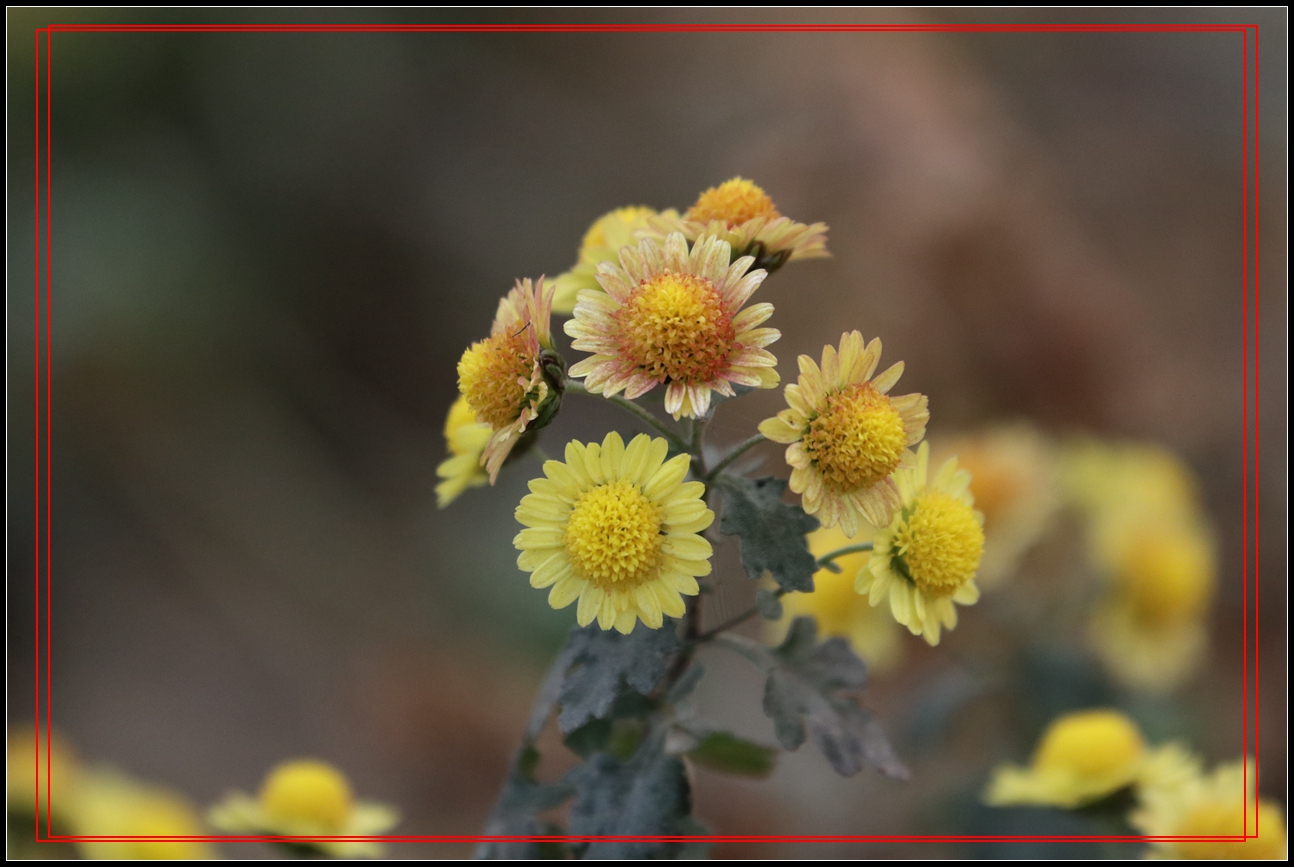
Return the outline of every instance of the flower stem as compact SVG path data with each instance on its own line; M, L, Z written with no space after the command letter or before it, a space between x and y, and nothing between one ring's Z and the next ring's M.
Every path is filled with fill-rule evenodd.
M759 608L751 608L745 612L732 618L727 621L696 636L695 640L698 644L709 641L724 632L746 621L758 613ZM778 588L773 595L779 598L787 592L784 588Z
M859 552L869 552L873 550L873 542L865 542L841 548L827 554L817 560L817 565L822 568L826 568L833 572L840 572L840 567L832 564L832 561L840 557Z
M645 409L618 395L613 396L597 395L608 400L636 417L641 421L657 430L671 443L677 451L691 453L688 445L674 429ZM566 393L590 395L583 383L576 380L567 379L565 385Z
M712 482L721 472L747 451L768 439L763 434L755 434L735 447L732 451L709 470L704 479L708 483Z

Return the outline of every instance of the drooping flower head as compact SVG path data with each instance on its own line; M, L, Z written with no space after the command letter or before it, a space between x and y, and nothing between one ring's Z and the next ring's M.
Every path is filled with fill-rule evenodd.
M640 206L628 206L611 211L595 221L585 234L574 267L554 279L555 292L553 303L553 312L567 315L573 311L579 291L586 289L598 292L603 291L596 278L597 266L603 262L617 263L621 247L637 243L637 233L647 228L649 219L657 214L654 209Z
M689 469L689 455L679 455L667 461L667 440L637 435L626 448L619 434L611 431L600 444L569 443L563 461L546 461L543 478L533 479L515 514L526 528L515 537L519 569L531 573L530 586L550 589L548 602L556 610L578 600L577 621L583 627L596 620L603 630L614 628L627 635L639 620L652 629L661 628L664 616L679 618L686 612L682 596L700 592L696 578L710 573L711 544L699 534L711 525L715 514L705 506L703 483L683 481Z
M791 593L782 597L783 616L774 626L774 640L781 641L789 624L798 616L811 615L816 619L820 636L843 636L874 673L894 669L902 655L902 633L891 616L873 607L854 589L856 575L867 566L869 552L857 552L841 556L832 561L841 569L837 574L824 567L814 574L814 591L807 593ZM810 553L819 558L839 549L866 541L863 537L849 539L839 527L817 529L807 535Z
M971 605L979 599L979 590L974 580L983 552L982 515L975 510L969 490L970 474L958 468L955 458L945 463L930 481L928 477L929 446L923 442L918 450L915 468L896 470L894 477L901 502L890 524L875 533L873 550L866 569L858 573L854 589L867 595L874 606L887 599L894 618L933 645L939 644L941 628L953 629L958 621L954 604Z
M1060 505L1059 487L1052 448L1039 430L1023 421L946 439L932 441L932 459L937 464L955 455L961 467L972 473L971 491L977 508L985 515L985 552L976 581L986 591L1002 582L1014 572L1022 557L1047 530Z
M299 759L281 763L268 774L256 798L243 793L233 792L211 810L210 819L213 826L237 834L315 837L324 836L370 836L384 833L399 822L398 812L388 806L355 800L349 781L340 770L327 763L313 759ZM381 844L365 841L314 841L307 845L326 855L339 858L381 856Z
M492 428L487 424L478 421L465 396L461 394L450 407L445 424L444 433L450 456L437 467L437 475L443 480L435 487L439 508L444 508L467 489L484 485L488 480L488 475L481 465L481 457L493 434Z
M1147 785L1139 796L1140 805L1129 818L1130 824L1141 833L1154 837L1195 837L1236 839L1170 840L1151 841L1148 859L1207 859L1284 860L1287 856L1287 832L1280 804L1256 797L1256 770L1253 762L1236 761L1219 767L1211 774L1196 773L1187 779L1167 786Z
M832 346L824 347L821 369L809 356L799 356L799 382L785 386L784 394L789 408L760 424L759 431L770 440L789 445L785 457L792 470L788 486L801 496L805 513L816 514L824 526L840 525L849 537L858 535L860 517L876 528L888 525L898 502L898 491L890 475L913 460L910 448L923 438L928 417L927 398L920 394L888 396L904 369L901 361L872 379L882 351L879 337L864 347L861 334L857 331L842 335L839 352Z
M490 337L475 343L464 352L458 364L459 388L477 421L489 425L493 433L480 456L492 485L502 465L523 434L543 426L554 416L559 406L565 373L564 363L553 347L550 328L552 288L546 288L541 277L533 286L529 279L521 281L500 301Z
M739 176L701 193L695 204L681 217L674 210L666 211L648 220L649 230L662 236L680 230L690 242L706 235L718 237L730 245L733 258L749 255L755 258L755 266L773 272L790 260L830 256L825 247L827 227L825 223L801 224L781 215L770 197L757 185Z
M729 264L730 254L727 242L703 237L689 248L682 234L674 233L662 245L649 239L620 250L620 265L600 263L597 276L605 292L581 291L572 319L564 325L575 349L593 353L570 368L571 377L584 377L588 392L610 396L623 392L631 400L662 384L666 385L665 408L675 417L703 417L709 410L712 392L733 397L732 385L771 388L779 382L774 356L764 348L780 337L778 329L758 327L774 312L770 303L742 307L766 276L765 270L748 271L753 259L744 256Z
M1005 764L994 771L985 796L985 802L993 806L1028 805L1074 808L1102 799L1124 788L1151 779L1167 782L1180 779L1193 768L1194 758L1174 743L1153 749L1149 747L1135 722L1122 712L1112 709L1093 709L1066 714L1052 721L1042 735L1028 768Z

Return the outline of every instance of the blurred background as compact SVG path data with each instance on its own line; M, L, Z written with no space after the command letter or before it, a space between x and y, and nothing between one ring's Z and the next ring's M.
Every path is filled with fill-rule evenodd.
M515 567L513 509L537 466L525 459L441 512L433 496L459 354L487 333L498 299L517 278L566 271L590 222L618 205L686 208L702 190L736 175L754 179L791 218L829 223L832 258L787 266L760 293L775 305L784 380L794 359L857 327L907 365L901 390L929 394L932 439L1021 419L1057 442L1080 433L1162 444L1198 476L1202 507L1217 531L1219 568L1203 663L1170 699L1119 689L1078 641L1023 654L1050 693L1028 710L994 686L1004 625L974 607L937 649L904 634L902 668L876 678L868 699L914 773L906 785L867 772L844 781L806 748L761 782L696 772L696 815L721 834L932 834L1029 832L974 802L996 762L1023 760L1050 713L1100 702L1129 707L1153 737L1185 737L1213 763L1241 753L1242 37L1232 33L442 34L56 34L53 44L53 719L78 753L210 804L232 788L251 790L281 758L318 755L345 769L360 796L399 806L408 834L478 834L496 794L538 683L575 616L551 610ZM778 12L549 12L128 12L23 9L9 12L9 594L8 719L32 719L32 630L32 28L49 23L175 21L788 21ZM1261 708L1263 793L1281 800L1285 787L1285 219L1285 13L1265 11L849 12L794 19L855 22L1240 21L1260 24L1262 53ZM701 708L755 738L771 742L756 671L712 652ZM1030 853L953 845L719 845L715 857L916 857ZM541 439L547 449L633 425L596 402L573 397ZM719 408L711 443L735 444L783 405L778 391ZM1011 585L1066 572L1076 532L1063 521ZM727 549L712 618L743 611L753 592ZM471 847L404 844L394 857L468 855ZM259 846L224 846L225 857L264 855ZM776 449L766 450L767 471L786 474Z

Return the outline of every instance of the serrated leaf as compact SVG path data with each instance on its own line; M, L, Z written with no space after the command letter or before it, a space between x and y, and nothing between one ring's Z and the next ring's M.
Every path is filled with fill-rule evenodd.
M810 592L814 589L813 576L817 569L816 560L808 549L805 534L819 527L819 522L796 506L780 502L787 485L785 480L769 477L754 480L724 476L720 482L723 493L723 510L720 526L720 533L739 536L741 561L748 575L757 580L767 573L786 591Z
M686 753L688 758L700 765L726 773L763 778L772 773L777 752L774 748L767 747L749 742L729 732L709 732L700 735L698 744Z
M622 691L622 683L643 695L650 694L666 672L670 661L681 645L674 622L667 619L664 628L653 630L640 626L627 636L615 631L604 631L593 625L573 630L567 644L571 661L560 688L558 701L561 706L558 722L562 734L568 734L591 720L609 717Z
M686 822L691 810L691 793L684 766L681 759L664 754L664 736L658 733L645 741L630 760L622 761L607 753L596 754L567 775L578 791L569 811L570 834L577 836L666 836L693 833ZM666 858L675 856L682 847L681 843L592 841L582 853L583 859Z
M866 667L842 638L834 637L818 643L816 622L810 617L799 617L794 620L783 643L774 650L738 636L724 636L726 642L768 672L763 708L772 721L778 742L787 750L796 750L808 737L839 774L850 777L867 764L894 778L906 779L908 774L870 712L860 706L850 692L863 689L867 680Z
M539 752L532 746L525 746L514 762L501 794L483 832L483 836L535 836L552 832L550 825L541 826L535 815L560 805L575 793L574 785L564 780L551 784L537 783L532 774L539 761ZM552 845L533 842L483 842L476 849L475 857L479 859L528 859L553 857Z

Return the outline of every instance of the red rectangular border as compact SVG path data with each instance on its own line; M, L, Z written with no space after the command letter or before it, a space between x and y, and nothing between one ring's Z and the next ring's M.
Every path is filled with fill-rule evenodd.
M45 464L45 584L44 671L45 732L51 725L52 435L52 32L109 33L300 33L323 32L378 33L572 33L647 32L669 33L864 32L1006 32L1010 33L1225 32L1242 33L1242 180L1243 184L1242 331L1242 470L1243 474L1242 553L1243 622L1242 629L1242 756L1249 756L1249 568L1250 442L1249 380L1250 290L1252 285L1253 386L1252 443L1253 501L1253 678L1255 783L1257 789L1259 734L1258 642L1259 632L1258 538L1259 224L1259 26L1254 24L406 24L138 24L49 25L34 31L35 59L35 330L35 640L36 842L347 842L358 841L462 843L501 842L683 842L742 843L757 842L890 843L915 842L1240 842L1258 836L1256 815L1253 835L1248 834L1247 801L1244 835L1199 836L885 835L526 836L491 835L279 836L266 835L116 836L53 835L50 823L50 790L45 792L45 837L41 836L40 802L41 662L41 98L41 35L45 41L45 229ZM46 738L44 779L49 780L51 757ZM1252 156L1252 255L1250 251L1251 152ZM1253 91L1249 90L1251 35Z

